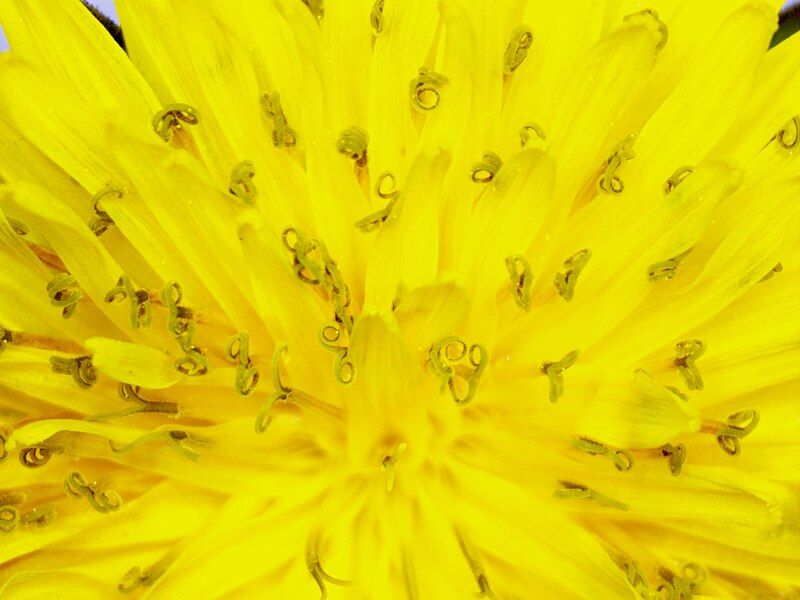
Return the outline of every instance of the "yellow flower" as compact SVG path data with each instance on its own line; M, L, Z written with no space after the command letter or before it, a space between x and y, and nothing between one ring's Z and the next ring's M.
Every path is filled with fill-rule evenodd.
M800 588L800 247L800 35L766 52L776 21L777 1L584 1L390 0L117 0L129 57L77 0L1 0L0 16L13 50L0 56L0 455L0 595L4 598L267 598L452 599L471 598L795 598Z

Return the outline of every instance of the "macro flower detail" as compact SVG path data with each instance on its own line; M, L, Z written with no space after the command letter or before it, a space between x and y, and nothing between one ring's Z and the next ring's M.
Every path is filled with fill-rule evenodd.
M780 1L490 2L483 0L207 0L117 0L122 30L109 32L79 0L0 0L0 20L12 47L0 61L0 598L112 598L605 599L796 598L800 593L800 162L800 35L769 49Z

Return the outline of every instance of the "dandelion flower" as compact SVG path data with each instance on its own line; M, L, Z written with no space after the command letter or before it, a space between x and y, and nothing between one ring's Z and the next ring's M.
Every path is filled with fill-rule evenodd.
M12 50L0 56L0 440L0 594L5 598L343 598L382 599L539 598L796 598L800 587L800 387L800 203L800 35L768 50L779 2L583 1L387 0L118 1L127 54L77 0L1 0L0 13Z

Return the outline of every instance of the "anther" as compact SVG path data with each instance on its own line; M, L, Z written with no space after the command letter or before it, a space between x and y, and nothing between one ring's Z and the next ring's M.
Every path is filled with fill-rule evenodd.
M49 360L52 372L60 374L70 375L76 383L81 389L90 389L97 381L97 376L91 361L91 356L85 355L71 358L67 358L58 356L51 356Z
M409 85L409 91L412 104L418 111L427 111L432 110L438 106L441 100L440 88L448 82L448 78L445 76L428 68L420 67L418 77L412 80Z
M92 198L94 215L87 224L94 234L99 237L109 229L114 223L109 214L99 207L99 202L107 196L112 195L120 199L124 198L124 191L120 188L112 186L107 186L95 194Z
M775 138L784 149L790 150L796 147L800 141L800 115L796 115L776 134Z
M255 367L249 354L249 334L245 332L241 332L230 338L225 349L225 355L227 360L234 362L238 362L235 381L235 388L238 393L243 396L249 395L255 390L260 378L259 370Z
M327 596L326 582L333 585L344 586L351 585L350 581L335 578L328 574L323 568L318 554L317 535L315 534L309 537L306 550L306 565L309 572L320 589L321 600L326 600Z
M667 44L669 35L668 28L665 22L660 19L658 13L652 9L648 8L641 11L624 16L624 20L627 21L642 16L651 18L656 22L661 38L659 42L655 47L655 51L658 52L664 48Z
M533 279L530 265L528 261L523 255L518 254L509 256L505 259L506 268L508 270L513 297L518 306L527 313L531 308L531 290Z
M627 510L628 506L624 503L611 498L591 489L584 485L570 481L560 480L559 482L562 487L554 492L554 496L559 499L585 499L592 500L603 506L614 508L621 510Z
M367 149L369 138L368 133L363 128L356 126L352 126L340 132L336 146L338 151L348 157L355 161L356 166L363 169L367 164L368 159L367 154Z
M592 255L591 251L587 249L582 249L565 260L563 264L565 271L557 273L554 278L554 284L559 295L568 302L573 299L578 277L585 267Z
M533 42L533 32L531 28L525 25L521 25L513 33L504 54L504 73L508 75L512 74L524 61Z
M287 120L281 104L279 93L276 92L272 94L265 93L262 97L262 104L269 117L273 120L274 126L272 135L274 147L295 147L297 140L297 136L295 130L290 127Z
M497 154L493 152L485 152L481 162L476 163L472 166L471 173L472 181L476 183L490 183L502 166L503 162Z
M686 448L684 444L679 444L675 445L671 444L665 444L659 449L662 456L668 458L670 471L673 476L678 476L680 473L686 457Z
M110 490L98 490L96 482L88 483L84 476L78 471L72 471L65 478L64 485L66 492L71 496L77 498L85 497L96 511L103 513L113 512L122 507L122 499L116 491Z
M115 453L124 454L149 441L165 441L171 447L179 452L186 458L194 462L200 460L200 455L184 444L188 440L194 440L186 432L178 430L173 430L165 431L155 431L145 434L126 444L118 445L111 440L108 441L110 449Z
M150 295L148 291L143 289L135 289L130 279L127 275L123 274L118 280L116 286L109 291L105 296L104 300L108 303L120 301L129 300L130 304L130 318L131 326L135 329L142 327L148 327L152 321L152 307L150 301Z
M677 169L665 182L663 190L664 195L668 195L672 191L690 175L695 171L694 167L690 166L682 166Z
M141 413L158 413L170 415L177 415L179 412L177 404L173 402L159 401L150 401L143 398L140 394L140 390L139 386L135 386L128 383L120 383L118 386L118 394L125 401L137 404L132 407L109 413L89 416L86 420L93 421L100 421L112 418L116 418Z
M540 372L548 377L550 386L549 394L550 402L555 403L563 396L564 390L564 380L563 375L564 371L576 363L579 357L579 351L573 350L567 354L560 360L556 362L544 361L540 366Z
M708 572L705 567L697 563L687 562L682 567L682 577L689 585L691 592L696 593L698 592L708 578Z
M374 35L379 35L383 30L383 20L384 0L375 0L370 15L370 22Z
M718 429L715 435L718 443L723 450L730 455L735 456L739 454L741 450L741 439L745 437L753 431L759 422L760 416L757 410L752 409L745 409L735 412L728 416L727 421L727 425Z
M491 600L497 600L497 596L493 593L479 555L463 533L456 529L456 536L462 553L469 565L476 583L480 591L475 596L479 598L488 598Z
M200 119L199 115L193 107L185 104L171 104L164 107L164 109L155 114L152 120L152 126L155 131L164 141L169 142L172 138L175 131L183 129L183 124L194 125L198 123Z
M0 531L7 533L11 532L19 526L20 518L19 512L16 507L9 505L2 505L0 508Z
M381 226L391 215L400 194L396 187L396 181L394 176L390 171L386 171L378 177L375 187L375 193L381 198L388 200L387 205L382 209L370 214L356 222L355 226L363 232L369 232Z
M288 345L284 344L276 347L272 360L272 368L271 372L272 378L273 392L268 396L256 418L255 425L255 429L256 433L260 434L264 433L269 426L272 420L271 412L275 404L279 401L288 401L294 389L283 384L280 371L282 357L285 352L288 356Z
M591 455L598 455L603 456L611 460L617 470L622 472L630 470L633 465L633 457L628 450L612 448L602 443L587 437L582 436L570 442L570 445Z
M21 449L18 456L20 463L27 468L38 468L43 466L51 459L52 455L60 452L60 450L47 447L41 446L39 447L26 447Z
M0 353L2 353L6 345L13 342L13 332L1 324L0 325Z
M247 204L253 205L258 197L258 190L254 182L255 170L253 162L246 160L241 162L232 169L230 179L229 192Z
M51 304L62 308L62 317L67 320L74 314L77 309L79 301L83 294L79 287L75 278L70 273L61 273L52 278L47 286L47 291L51 301Z
M703 390L704 384L701 375L696 365L696 360L702 356L705 351L705 347L702 341L698 339L686 339L675 345L676 357L673 361L674 366L677 367L678 371L683 378L688 389L693 390Z
M395 477L394 466L401 458L407 447L407 442L402 442L397 445L395 449L391 454L384 457L381 463L382 468L386 471L386 488L388 492L392 492Z
M542 140L547 139L543 130L537 123L525 123L520 130L520 137L521 147L525 147L533 135Z
M303 4L305 4L312 14L318 21L322 21L324 14L324 9L323 0L302 0Z
M8 438L6 432L0 429L0 463L4 462L8 456L8 451L6 445Z
M429 351L429 358L433 371L442 379L441 392L447 387L454 402L462 407L469 404L475 397L480 379L488 364L488 352L482 344L474 344L468 347L463 339L454 335L443 337L432 345Z
M766 281L772 278L776 273L780 273L783 269L783 265L779 262L763 277L759 281L759 283Z
M134 567L125 574L116 588L123 593L129 593L141 587L151 587L159 577L160 577L166 572L167 566L162 560L143 570L138 567Z
M634 158L635 154L632 147L636 139L636 134L630 134L615 146L605 163L603 174L597 179L597 191L605 193L621 194L624 190L624 183L617 173L623 163Z
M689 249L665 261L655 263L648 268L648 277L649 281L654 282L668 280L672 279L675 275L678 267L685 258L689 255L693 248L689 248Z

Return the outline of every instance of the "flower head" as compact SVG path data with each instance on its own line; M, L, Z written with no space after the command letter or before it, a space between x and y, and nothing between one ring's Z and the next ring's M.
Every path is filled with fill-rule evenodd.
M655 2L649 8L622 2L351 1L289 0L222 2L118 0L127 55L77 0L3 0L0 15L13 49L0 57L0 456L0 587L3 597L110 597L118 592L157 598L594 598L789 597L798 590L799 343L800 35L766 52L776 21L776 2Z

